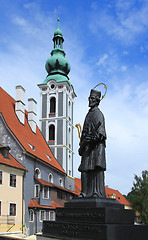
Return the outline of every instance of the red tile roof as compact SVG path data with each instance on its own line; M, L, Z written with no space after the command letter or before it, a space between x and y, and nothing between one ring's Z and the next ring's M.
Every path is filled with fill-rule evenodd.
M41 205L34 199L32 199L29 204L28 207L29 208L38 208L42 209L40 208L45 209L54 209L58 207L62 207L62 206L53 201L51 201L51 206L45 206Z
M26 171L28 170L25 168L14 158L13 157L10 153L9 156L9 158L2 157L4 156L0 153L0 164L7 165L11 167Z
M61 172L65 174L67 174L65 172L53 155L44 138L41 132L37 126L36 129L36 134L32 132L27 120L27 116L28 114L26 110L25 113L25 123L24 125L20 123L15 112L15 100L6 92L0 87L0 113L2 113L2 115L6 123L6 124L14 136L26 152L34 156L60 171ZM30 144L36 149L32 150L32 149L29 145ZM46 155L47 154L51 159L50 161Z
M108 198L111 198L114 193L115 195L115 199L122 204L129 206L133 206L132 205L121 193L117 190L112 189L107 187L105 187L106 195Z
M106 194L107 198L111 198L113 195L114 194L116 200L120 203L128 206L132 206L132 205L121 193L117 190L112 189L107 187L105 187ZM81 192L81 179L77 178L75 178L75 191L77 195L78 193L78 196Z
M34 178L42 185L47 186L54 188L57 188L63 191L64 191L68 192L72 194L72 193L76 194L76 193L67 189L60 186L54 184L38 178Z

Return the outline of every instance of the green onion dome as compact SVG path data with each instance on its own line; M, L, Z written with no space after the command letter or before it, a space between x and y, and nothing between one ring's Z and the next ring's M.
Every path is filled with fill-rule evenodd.
M68 61L65 57L66 54L65 54L64 50L59 48L54 48L56 49L53 49L51 53L51 57L46 61L45 68L49 75L52 74L56 73L60 73L66 75L70 72L70 65Z

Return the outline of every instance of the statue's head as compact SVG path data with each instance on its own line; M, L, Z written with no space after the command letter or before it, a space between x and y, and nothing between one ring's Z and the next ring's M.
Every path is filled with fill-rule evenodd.
M91 108L99 105L101 96L101 92L93 89L91 89L90 95L88 99L89 101L89 107L91 107Z

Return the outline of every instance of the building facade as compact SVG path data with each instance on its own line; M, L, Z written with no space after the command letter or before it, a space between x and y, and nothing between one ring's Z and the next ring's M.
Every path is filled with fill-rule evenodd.
M7 232L11 231L22 232L24 221L24 207L23 188L23 180L26 169L9 154L10 147L0 146L0 232Z

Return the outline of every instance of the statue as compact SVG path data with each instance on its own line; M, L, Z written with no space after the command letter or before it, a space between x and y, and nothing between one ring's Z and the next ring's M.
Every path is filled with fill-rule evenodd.
M79 155L81 156L81 163L78 169L81 173L81 192L80 197L94 197L105 198L106 196L105 192L104 177L104 172L106 169L105 146L106 147L105 143L106 139L105 122L104 117L98 106L100 102L101 94L99 91L92 89L90 93L89 99L89 105L90 109L86 116L81 136L80 141Z

